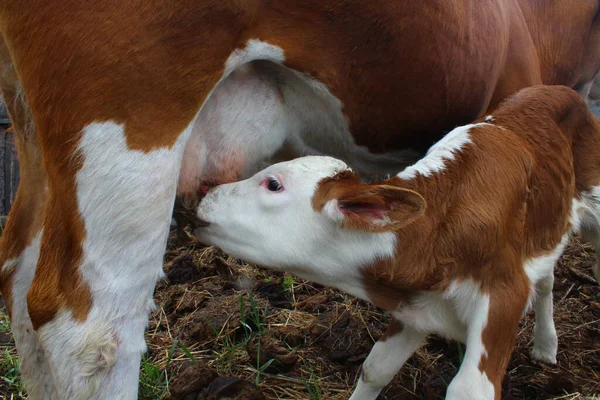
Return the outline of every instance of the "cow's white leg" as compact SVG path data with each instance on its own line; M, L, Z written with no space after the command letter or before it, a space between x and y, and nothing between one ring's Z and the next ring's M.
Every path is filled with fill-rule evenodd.
M149 313L154 306L153 293L156 281L163 276L162 261L167 239L176 187L183 151L190 129L181 133L173 146L154 149L146 152L130 149L127 144L124 125L111 122L89 124L84 128L78 147L82 165L75 175L77 206L85 230L78 269L82 283L88 286L92 303L84 316L76 315L72 307L63 307L51 319L39 328L39 336L54 373L54 382L61 399L137 399L139 363L142 354L146 349L144 335ZM44 257L44 241L53 242L53 237L42 238L41 261Z
M356 388L349 400L375 400L382 389L390 382L406 361L420 346L423 342L427 334L415 330L408 326L403 326L398 322L394 320L390 325L386 333L374 346L369 355L363 364L360 378Z
M534 344L532 352L532 357L540 361L555 364L558 344L558 340L553 317L553 296L552 292L554 280L554 276L550 274L536 283L536 289L537 295L534 301L535 315L534 340Z
M44 351L39 341L38 333L34 330L27 310L26 295L34 275L36 265L39 255L41 231L16 259L8 260L3 267L3 272L11 272L10 282L4 283L10 285L12 294L11 309L11 328L20 360L20 374L30 400L57 400L61 398L55 392L50 368Z

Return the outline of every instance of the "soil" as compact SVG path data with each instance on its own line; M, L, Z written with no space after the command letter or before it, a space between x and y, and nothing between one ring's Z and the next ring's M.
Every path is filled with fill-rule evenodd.
M361 365L374 343L384 332L389 318L374 306L337 291L281 273L276 273L251 266L228 256L215 249L192 243L176 249L173 233L165 258L166 279L158 284L156 294L157 311L152 315L147 335L149 347L148 360L166 371L171 379L167 398L191 400L241 399L348 399L357 379ZM569 399L600 398L600 368L600 288L592 277L595 256L592 248L574 239L557 265L554 296L555 319L559 340L558 364L554 366L539 364L531 359L533 316L531 311L522 321L518 339L503 385L502 399ZM424 399L443 399L448 384L457 372L464 347L431 335L427 344L414 355L380 396L379 400ZM7 390L0 381L0 399Z

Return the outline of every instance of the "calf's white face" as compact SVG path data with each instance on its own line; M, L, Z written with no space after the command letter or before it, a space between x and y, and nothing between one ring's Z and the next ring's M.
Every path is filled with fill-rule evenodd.
M344 163L334 158L310 156L270 166L247 180L218 186L209 192L198 207L197 217L207 225L196 229L194 233L201 242L221 247L225 252L250 262L275 269L287 270L308 279L340 288L362 297L356 282L361 280L360 268L380 258L394 257L396 236L392 231L420 216L424 208L424 202L421 196L411 191L387 185L367 185L360 182ZM328 187L321 185L331 177ZM319 206L315 198L321 199Z
M273 165L261 171L249 179L229 184L220 185L209 192L199 206L197 215L200 220L207 222L209 226L196 229L194 234L205 243L215 245L227 252L251 262L271 266L280 266L284 268L292 264L300 264L322 238L330 234L327 228L333 226L325 217L315 212L311 203L318 181L349 169L345 163L330 157L306 157L292 162L286 162Z

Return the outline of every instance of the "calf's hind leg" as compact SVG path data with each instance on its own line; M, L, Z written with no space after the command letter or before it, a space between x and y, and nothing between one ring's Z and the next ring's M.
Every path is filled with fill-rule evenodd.
M534 345L531 354L533 358L543 362L554 364L556 363L556 359L558 344L558 339L553 318L553 296L552 292L554 280L553 271L551 270L549 275L545 276L536 283L536 296L534 300L535 317L534 338Z

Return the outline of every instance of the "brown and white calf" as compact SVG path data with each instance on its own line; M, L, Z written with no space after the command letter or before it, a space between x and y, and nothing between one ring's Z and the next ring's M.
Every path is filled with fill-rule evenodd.
M508 99L492 114L472 124L456 128L435 144L424 158L387 181L371 184L362 183L344 162L328 157L307 157L271 166L246 180L213 188L199 205L197 214L203 225L194 232L201 241L221 247L229 253L270 268L290 271L301 277L331 286L373 303L391 313L394 320L384 338L377 342L364 364L362 375L351 400L373 400L431 332L466 343L466 352L460 370L448 388L447 399L500 399L501 384L513 347L520 319L533 301L536 317L533 357L544 362L556 363L557 338L552 315L553 266L565 247L570 233L581 232L600 250L600 125L581 98L571 89L560 86L541 86L525 89ZM600 269L596 265L595 274L600 280Z

